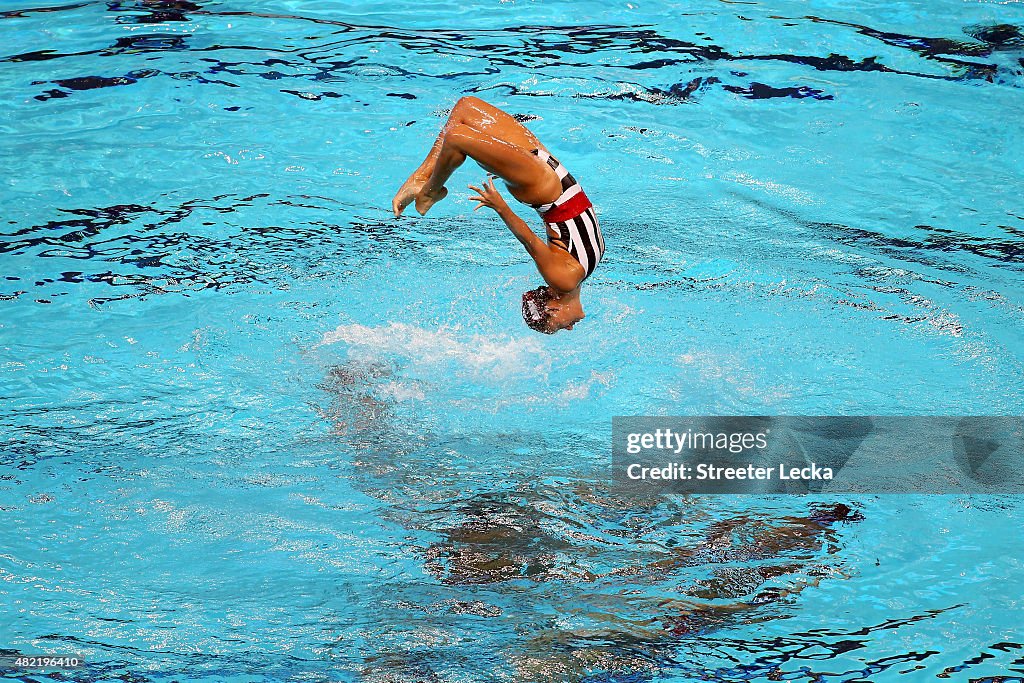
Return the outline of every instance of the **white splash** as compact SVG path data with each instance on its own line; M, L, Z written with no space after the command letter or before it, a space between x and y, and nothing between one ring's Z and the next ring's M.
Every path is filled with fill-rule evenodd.
M377 359L384 357L396 357L410 360L418 364L454 364L458 369L500 377L516 374L545 374L550 363L547 352L537 339L487 336L476 334L461 337L459 328L445 327L433 330L405 323L393 322L385 326L371 327L359 324L344 324L325 334L316 347L341 343L347 344L350 358Z
M394 381L382 385L377 392L383 397L391 399L398 402L419 401L425 400L427 396L422 387L417 384L413 384Z
M600 372L593 369L589 378L580 382L571 382L560 392L556 396L558 402L563 405L567 405L573 401L583 400L591 397L592 390L598 385L607 389L614 383L615 375L613 371Z

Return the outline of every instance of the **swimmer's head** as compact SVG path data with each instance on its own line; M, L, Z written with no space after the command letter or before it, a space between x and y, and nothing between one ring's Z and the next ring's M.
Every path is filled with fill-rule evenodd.
M548 286L543 286L523 293L522 311L525 322L533 330L547 334L553 334L559 330L566 329L571 330L575 324L585 317L578 296L570 300L556 297Z
M524 320L529 327L536 331L548 334L554 333L554 329L548 330L548 324L551 314L548 308L548 302L553 298L550 289L544 285L535 289L524 292L522 298L522 312Z

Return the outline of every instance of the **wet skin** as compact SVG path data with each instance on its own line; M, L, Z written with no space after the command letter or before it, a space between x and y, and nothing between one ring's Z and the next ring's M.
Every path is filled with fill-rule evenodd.
M561 182L553 169L531 152L535 149L548 150L529 130L509 114L475 97L463 97L458 101L422 164L411 174L392 199L392 209L398 218L412 202L422 216L449 193L444 183L467 158L471 158L490 174L503 180L509 193L521 203L537 205L553 202L561 195ZM586 274L578 261L571 256L557 234L546 233L547 241L541 240L521 217L513 212L495 187L492 177L478 186L468 186L478 194L470 198L479 203L474 210L487 207L495 211L533 259L539 272L554 295L548 306L548 332L570 328L585 317L579 299L579 288Z

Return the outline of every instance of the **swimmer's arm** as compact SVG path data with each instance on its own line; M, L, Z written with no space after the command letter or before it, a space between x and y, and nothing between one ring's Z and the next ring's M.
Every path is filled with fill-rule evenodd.
M478 196L470 198L480 203L474 209L474 211L485 206L494 210L535 261L546 256L549 250L547 244L538 237L524 220L515 214L501 196L494 186L493 179L489 179L482 187L478 187L470 185L469 188L477 192Z
M507 205L505 209L497 212L509 229L524 247L531 257L537 260L538 256L543 257L548 251L548 247L546 243L540 239L524 220L514 213Z
M492 208L502 219L533 259L540 274L547 284L560 291L567 292L577 288L582 279L582 267L565 254L565 250L555 250L546 242L537 236L525 221L514 213L494 187L493 180L490 180L481 187L469 186L479 194L470 198L480 203L473 211L485 206Z
M560 291L567 292L577 287L581 281L581 277L566 265L567 261L571 261L571 257L567 258L564 250L555 250L547 243L539 238L524 220L519 217L506 206L504 210L497 212L512 232L523 245L535 263L539 273L548 285ZM577 268L582 272L582 267L577 264Z

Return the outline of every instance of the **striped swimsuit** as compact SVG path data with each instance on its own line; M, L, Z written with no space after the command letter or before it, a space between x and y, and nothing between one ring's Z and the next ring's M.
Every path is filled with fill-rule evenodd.
M555 171L561 182L562 194L553 202L541 205L530 205L538 211L547 228L559 235L558 239L567 247L570 254L584 267L585 279L591 275L603 256L605 249L605 243L592 205L579 184L557 160L544 150L535 149L531 151Z

